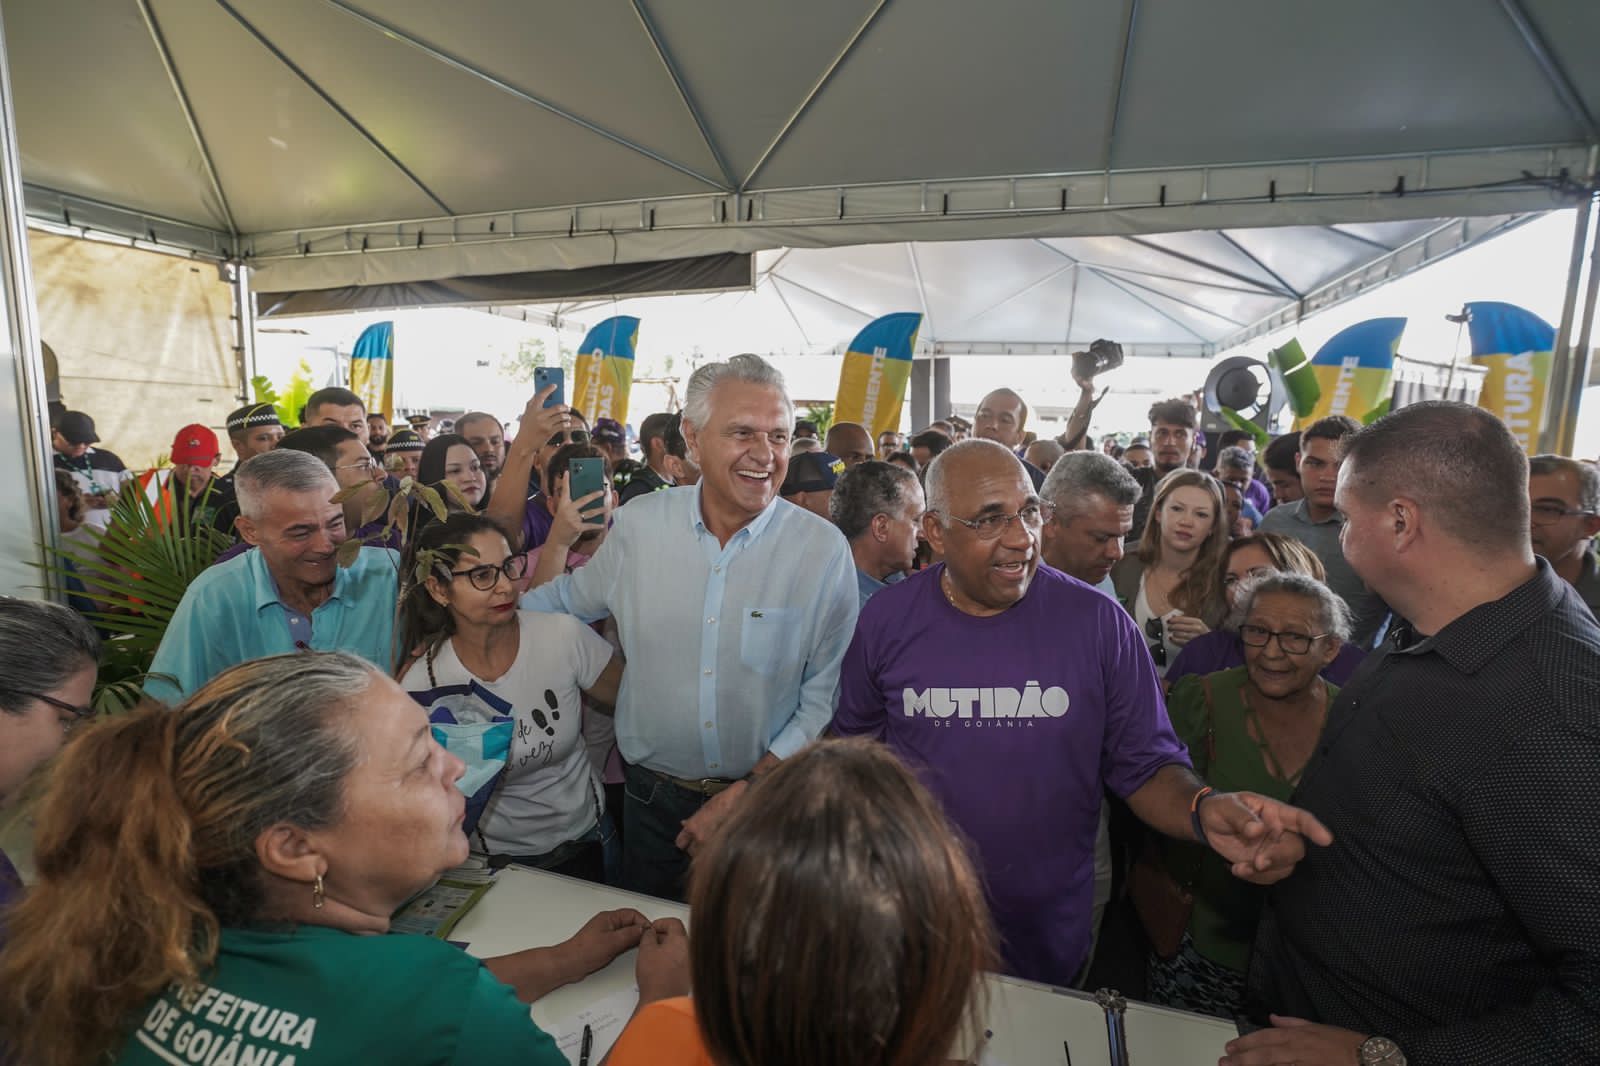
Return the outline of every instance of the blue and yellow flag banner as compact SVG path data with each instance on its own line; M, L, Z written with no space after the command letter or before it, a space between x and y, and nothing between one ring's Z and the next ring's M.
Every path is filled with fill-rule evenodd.
M1478 405L1500 417L1529 454L1535 452L1543 427L1556 332L1547 321L1521 307L1501 302L1468 302L1470 336L1473 362L1487 369Z
M360 397L368 414L381 413L388 422L393 420L393 322L385 321L369 326L357 339L350 362L350 390Z
M899 430L902 409L912 364L912 356L922 317L920 313L895 313L878 318L863 328L849 346L842 367L833 414L833 422L852 422L863 426L874 439L885 430Z
M614 316L594 326L586 336L576 358L574 383L567 396L567 403L587 417L591 426L600 418L609 418L626 425L640 319L629 316Z
M1387 413L1391 398L1395 357L1407 320L1400 317L1367 320L1348 327L1326 342L1311 360L1311 369L1316 379L1319 395L1312 411L1296 419L1295 428L1302 429L1321 418L1333 415L1345 415L1366 424Z

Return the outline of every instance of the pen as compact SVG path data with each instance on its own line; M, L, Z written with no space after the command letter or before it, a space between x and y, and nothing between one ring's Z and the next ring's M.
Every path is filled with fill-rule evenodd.
M1063 1042L1063 1046L1066 1057L1067 1066L1072 1066L1072 1062L1069 1043L1065 1040Z
M593 1042L593 1031L589 1024L584 1025L578 1066L588 1066Z

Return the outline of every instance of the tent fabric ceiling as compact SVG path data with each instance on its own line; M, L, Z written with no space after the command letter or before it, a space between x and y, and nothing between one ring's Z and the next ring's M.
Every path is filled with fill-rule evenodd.
M993 0L811 0L807 3L637 0L459 0L447 5L418 0L1 0L28 206L35 216L243 256L266 291L415 281L789 247L1008 237L1052 238L1310 223L1362 223L1541 210L1564 202L1544 178L1593 171L1600 79L1583 48L1600 37L1600 5L1584 0L1431 0L1285 4L1275 0Z
M859 328L880 315L903 311L922 311L917 354L1062 354L1084 349L1099 336L1118 340L1134 356L1205 357L1311 310L1317 310L1524 222L1531 215L1479 220L1431 220L1320 227L1291 227L1133 236L897 243L826 249L787 249L757 253L754 291L534 304L542 321L564 322L576 331L610 314L637 315L652 349L722 355L752 350L777 354L842 353Z

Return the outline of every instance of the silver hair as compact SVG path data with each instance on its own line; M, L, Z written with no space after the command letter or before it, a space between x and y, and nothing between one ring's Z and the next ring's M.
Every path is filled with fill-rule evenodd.
M1137 505L1143 490L1127 468L1119 462L1100 452L1074 451L1063 456L1052 466L1040 490L1041 497L1054 506L1057 519L1065 522L1088 508L1092 497L1101 497L1120 507Z
M1591 514L1600 514L1600 468L1596 464L1554 454L1540 454L1529 458L1529 475L1544 476L1571 473L1578 482L1578 509Z
M59 604L0 596L0 711L22 714L39 694L52 694L83 669L97 667L101 640L93 627L79 614Z
M917 484L916 476L904 467L873 460L861 463L847 470L839 477L829 502L829 516L848 540L854 540L866 531L876 515L895 512L904 505L912 488Z
M1257 598L1264 593L1285 592L1315 602L1318 607L1318 627L1326 634L1338 637L1342 641L1349 641L1354 617L1345 601L1325 584L1308 575L1274 570L1269 570L1241 583L1236 594L1233 610L1228 621L1229 628L1236 631L1248 616Z
M724 381L735 381L770 387L778 391L788 412L785 421L786 425L793 421L793 406L788 394L784 377L777 369L758 355L747 353L733 356L725 362L714 362L703 365L694 371L687 384L683 406L683 418L698 428L704 428L709 423L711 408L711 394L716 385Z
M1231 446L1220 450L1215 466L1219 468L1249 471L1253 471L1255 463L1252 453L1242 447Z
M338 492L336 477L324 462L312 454L286 449L277 449L251 458L240 465L235 476L235 488L241 515L254 520L261 518L266 495L274 490L296 493L329 490L330 498Z
M952 445L934 458L927 468L925 475L925 492L929 511L938 511L942 516L947 513L949 488L946 483L945 469L951 461L960 462L961 458L987 448L1010 458L1015 464L1018 475L1026 481L1027 475L1020 461L1013 452L997 442L982 438L971 438Z

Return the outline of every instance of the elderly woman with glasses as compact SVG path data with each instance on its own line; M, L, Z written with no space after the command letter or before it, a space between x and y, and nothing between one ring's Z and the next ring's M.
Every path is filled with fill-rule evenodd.
M92 626L74 611L56 604L0 597L0 810L15 800L32 773L59 751L70 728L93 715L89 705L96 678L100 641ZM4 852L0 852L0 909L9 905L21 890L20 880Z
M584 696L608 707L615 704L624 662L603 638L571 616L517 610L517 584L527 571L527 555L512 550L501 530L483 515L455 514L426 528L413 541L404 564L399 623L401 657L396 673L402 687L425 706L464 706L459 696L474 694L468 709L486 721L500 714L515 722L505 768L471 834L471 844L495 866L517 863L597 882L605 880L605 852L616 836L602 786L590 760L581 730Z
M1186 676L1168 694L1168 712L1177 735L1188 745L1195 771L1218 791L1245 790L1288 801L1316 745L1338 689L1321 674L1338 656L1351 628L1351 614L1344 601L1321 582L1304 574L1267 570L1243 581L1233 599L1233 627L1243 645L1244 665L1203 676ZM1153 1002L1231 1018L1241 1007L1247 958L1261 904L1261 890L1232 876L1226 863L1201 847L1163 839L1147 849L1130 878L1131 892L1150 939L1149 990Z
M681 992L683 981L658 979L658 935L640 944L651 923L635 910L602 911L562 944L479 961L436 938L387 934L393 912L467 855L460 761L436 742L422 710L374 666L342 653L301 653L250 661L220 674L175 708L152 704L92 726L68 745L39 808L35 838L39 881L6 917L11 937L0 957L0 1041L29 1066L159 1066L164 1063L384 1064L388 1066L458 1063L558 1066L565 1060L551 1038L534 1025L525 1004L640 947L641 1002Z

